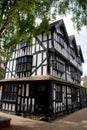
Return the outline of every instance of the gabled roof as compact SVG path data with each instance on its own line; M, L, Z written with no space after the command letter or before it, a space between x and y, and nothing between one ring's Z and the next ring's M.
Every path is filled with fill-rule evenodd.
M77 56L78 54L78 50L75 37L74 35L71 35L69 36L70 44L71 47L71 43L74 48Z
M78 50L78 54L80 57L82 62L84 62L83 54L82 53L81 46L79 45L77 45Z
M62 34L63 33L67 44L69 44L69 40L67 31L64 23L63 19L56 21L52 23L51 22L51 27L53 27L57 29L58 29L58 33Z

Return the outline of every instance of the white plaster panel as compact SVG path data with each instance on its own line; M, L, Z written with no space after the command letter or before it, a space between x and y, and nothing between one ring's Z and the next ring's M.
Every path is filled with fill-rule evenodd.
M47 48L47 41L45 42L43 42L44 47Z
M8 73L8 78L11 78L11 72Z
M35 102L34 104L35 101L33 97L32 102L32 110L30 111L34 112L34 106Z
M29 96L29 84L26 84L26 96Z
M42 46L40 46L40 51L43 50Z
M56 98L56 90L53 90L53 100L57 99Z
M47 36L44 32L43 36L43 40L47 40Z
M51 31L49 31L49 39L51 39Z
M52 48L52 42L53 41L49 40L49 48Z
M9 78L8 77L8 73L5 73L5 79Z
M12 70L12 62L14 61L10 61L10 68L8 69Z
M37 70L37 75L41 75L41 68L40 66Z
M47 66L43 66L43 75L46 75L47 73Z
M9 111L11 111L11 104L9 104Z
M36 66L36 55L33 55L33 59L32 66Z
M35 76L35 71L34 73L30 76Z
M15 111L15 105L13 103L12 107L12 111Z
M36 47L36 52L39 51L39 44L37 44Z
M37 55L39 56L38 57L37 66L41 63L42 63L42 53L41 53Z
M16 64L16 60L14 60L13 69L14 72L15 70Z
M44 60L47 56L46 52L43 52L43 58Z
M5 110L8 110L8 103L5 103Z

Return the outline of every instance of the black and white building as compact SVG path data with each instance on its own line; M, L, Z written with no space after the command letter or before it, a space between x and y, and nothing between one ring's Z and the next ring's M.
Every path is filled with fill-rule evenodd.
M54 114L66 111L67 112L75 110L85 106L85 99L84 101L85 93L85 89L80 85L82 72L82 62L84 62L83 56L82 54L81 47L76 45L76 41L74 36L68 36L63 20L58 20L60 21L54 22L51 26L51 28L47 34L43 32L32 40L32 46L28 47L25 41L24 40L19 44L15 47L14 51L10 59L7 63L6 69L5 72L5 79L1 80L0 83L2 87L3 85L2 98L2 110L7 111L13 112L16 114L26 113L28 114L32 113L33 114Z

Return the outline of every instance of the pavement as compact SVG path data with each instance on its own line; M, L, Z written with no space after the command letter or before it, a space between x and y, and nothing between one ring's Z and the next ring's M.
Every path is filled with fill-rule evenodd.
M11 125L10 127L2 128L0 130L87 130L87 108L84 108L84 109L77 111L71 114L64 116L66 117L59 118L51 122L47 122L34 120L27 118L17 116L0 112L0 116L8 117L11 118Z

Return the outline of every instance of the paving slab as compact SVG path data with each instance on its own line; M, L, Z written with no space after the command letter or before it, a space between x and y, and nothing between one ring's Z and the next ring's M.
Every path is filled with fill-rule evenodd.
M4 116L10 118L11 118L11 126L6 128L1 128L0 130L87 130L87 108L84 108L84 109L77 111L64 117L60 118L57 119L51 122L47 122L34 120L27 118L25 118L9 114L7 114L0 112L0 116Z

